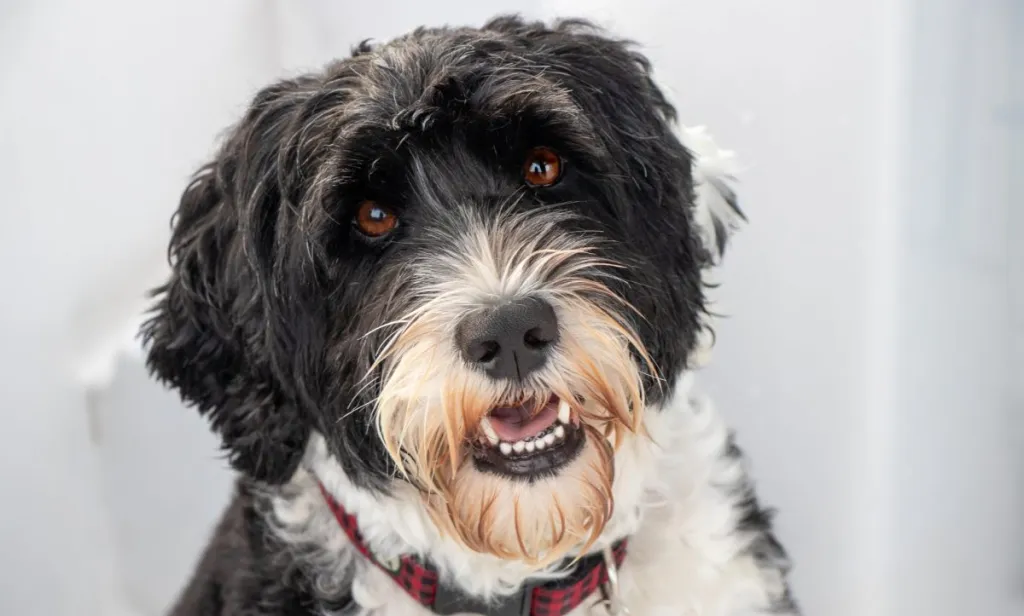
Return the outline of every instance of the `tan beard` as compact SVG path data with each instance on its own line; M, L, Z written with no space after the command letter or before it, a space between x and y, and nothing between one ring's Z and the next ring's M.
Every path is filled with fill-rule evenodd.
M540 567L559 560L576 546L584 553L597 540L613 512L612 481L614 474L613 447L594 427L584 426L587 441L579 456L555 476L529 481L514 481L475 469L472 460L467 460L450 481L446 481L443 492L426 496L426 504L434 522L470 549L505 559L522 561Z
M382 439L404 477L418 487L436 525L471 550L541 566L562 558L576 546L584 551L596 541L613 512L614 453L625 435L641 430L644 398L627 331L617 322L607 317L587 329L589 349L570 339L562 340L563 356L574 358L546 379L545 390L531 399L545 402L552 393L570 404L573 417L585 432L586 443L578 457L552 477L522 482L477 470L472 459L471 444L480 437L479 423L494 407L508 403L507 394L472 372L458 371L441 379L441 397L435 401L417 394L432 378L421 373L393 371L378 404L378 423ZM417 345L400 356L399 368L438 364L428 356L415 357L424 346ZM593 351L594 341L602 352Z

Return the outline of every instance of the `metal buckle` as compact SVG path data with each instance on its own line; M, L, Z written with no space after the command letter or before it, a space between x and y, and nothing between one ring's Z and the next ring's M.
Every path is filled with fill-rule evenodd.
M530 616L531 600L534 586L526 583L517 593L501 598L497 603L485 602L475 597L468 596L455 587L444 584L439 584L437 590L432 611L440 616L448 616L458 614L476 614L484 616Z
M604 548L602 554L607 573L607 582L601 585L601 591L603 596L603 600L595 604L595 608L599 607L604 607L606 616L629 616L629 611L622 602L619 586L619 582L617 566L612 548L609 546ZM595 611L595 616L599 613Z

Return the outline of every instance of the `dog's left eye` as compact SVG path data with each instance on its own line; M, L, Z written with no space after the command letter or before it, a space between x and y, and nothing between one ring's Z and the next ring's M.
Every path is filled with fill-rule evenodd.
M392 211L372 200L366 200L361 203L353 220L354 226L365 235L372 238L380 238L393 231L398 226L398 218Z
M548 187L554 185L560 178L562 174L563 162L560 156L550 148L544 147L535 147L528 152L523 166L523 173L524 179L529 185L539 187Z

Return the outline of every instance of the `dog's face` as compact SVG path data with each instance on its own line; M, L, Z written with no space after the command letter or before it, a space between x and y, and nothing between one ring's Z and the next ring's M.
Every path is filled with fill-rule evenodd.
M700 273L713 257L695 221L690 157L669 126L675 113L652 82L646 61L623 44L574 22L548 28L506 17L478 29L420 31L378 48L363 47L319 74L283 82L261 91L214 161L202 169L181 200L171 247L175 269L146 328L152 369L211 417L236 468L262 482L282 483L295 471L311 433L320 433L351 480L365 488L386 491L399 481L414 485L439 527L471 549L534 562L549 560L597 537L611 513L614 454L622 439L642 431L642 413L668 396L695 343L704 305Z

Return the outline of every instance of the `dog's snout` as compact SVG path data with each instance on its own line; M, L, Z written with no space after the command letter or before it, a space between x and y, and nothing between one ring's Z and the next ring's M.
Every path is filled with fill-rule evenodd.
M482 369L493 378L520 380L543 366L552 347L557 342L559 334L557 317L553 308L548 302L538 298L528 298L501 304L467 317L458 327L456 334L457 342L466 361Z

